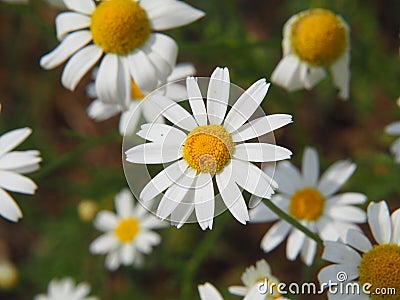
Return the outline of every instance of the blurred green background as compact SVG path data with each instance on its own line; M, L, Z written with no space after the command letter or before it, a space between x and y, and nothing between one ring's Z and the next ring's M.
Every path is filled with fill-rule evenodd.
M100 234L91 223L81 221L77 213L77 204L83 199L93 199L103 209L113 209L113 196L126 185L121 162L121 138L117 131L118 117L97 124L87 117L85 109L91 101L84 92L91 76L85 76L74 93L61 87L60 78L62 67L49 71L42 70L39 65L39 58L56 46L54 19L59 11L44 2L34 0L26 5L10 5L0 2L0 100L2 107L0 118L0 133L26 126L33 128L33 134L19 149L40 149L43 159L42 168L30 176L38 183L39 189L35 196L13 195L24 212L24 218L16 225L0 218L0 241L6 245L5 255L18 267L20 277L18 285L9 290L0 290L0 299L31 299L35 295L46 291L48 282L55 277L71 276L77 280L90 282L94 294L103 299L198 299L197 284L209 281L216 285L226 299L239 299L227 293L227 286L240 284L240 277L245 268L263 257L271 264L274 275L284 282L299 282L316 279L316 273L323 262L318 259L313 267L307 269L300 261L290 262L286 260L284 244L270 254L264 254L259 247L260 240L271 224L241 226L228 212L216 218L213 231L203 232L197 224L185 225L180 231L173 227L159 231L164 240L146 259L145 268L138 270L126 266L111 274L103 268L104 256L91 256L88 249L90 242ZM336 160L350 158L358 164L357 171L342 190L366 193L370 201L387 200L392 209L400 207L400 166L396 165L388 149L394 138L384 134L384 127L393 121L400 119L400 110L396 102L400 95L398 85L400 81L399 38L400 2L395 0L322 1L222 0L216 1L192 0L187 2L207 13L206 17L188 26L166 32L176 39L180 48L178 62L193 62L199 76L209 76L216 66L229 66L231 82L245 88L263 76L268 79L281 57L282 26L291 15L311 7L326 7L343 16L351 27L351 96L349 101L340 100L330 78L326 78L311 91L286 92L279 87L272 85L263 104L266 113L288 113L294 116L294 124L275 132L277 143L294 151L292 162L299 165L304 147L308 145L316 147L321 155L322 170ZM324 295L313 298L325 299Z

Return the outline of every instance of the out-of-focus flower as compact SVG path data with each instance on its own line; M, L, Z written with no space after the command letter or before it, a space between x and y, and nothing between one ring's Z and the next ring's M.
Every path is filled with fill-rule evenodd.
M260 300L271 299L281 300L286 299L282 297L279 293L278 288L279 280L271 274L271 269L268 263L263 259L258 261L257 261L255 266L248 267L242 275L241 279L244 286L233 286L229 287L230 293L235 295L244 297L244 299Z
M49 283L47 293L46 295L44 294L39 295L34 298L36 300L98 300L98 297L90 296L89 298L88 295L90 292L90 287L87 283L83 282L76 285L72 278L67 277L59 280L54 279Z
M41 58L40 63L43 68L51 69L68 60L63 72L61 80L63 85L73 91L81 79L97 62L101 60L95 83L99 98L108 103L124 105L129 97L132 79L141 90L153 91L160 81L164 82L175 66L178 48L174 40L158 31L174 28L190 23L202 17L204 13L183 2L174 0L157 1L149 0L136 1L132 0L118 0L100 1L97 6L93 0L64 0L65 5L72 11L60 13L56 19L57 38L61 42L58 47Z
M355 223L365 223L366 216L365 211L353 205L362 204L367 200L366 195L359 193L346 193L334 195L355 171L356 165L350 161L342 160L335 163L319 178L319 162L317 152L312 148L306 148L303 155L302 174L289 162L282 162L278 164L274 177L279 187L279 194L274 195L271 200L276 205L303 225L312 231L319 234L323 240L336 240L340 237L344 238L347 228L360 229ZM312 264L316 250L316 242L284 220L280 220L269 229L261 242L261 248L268 253L276 247L288 236L286 251L287 258L294 261L301 252L301 259L308 265ZM277 220L280 218L269 210L265 204L261 202L250 213L251 222L264 222ZM267 168L266 173L271 173Z
M140 199L146 203L166 190L160 202L156 213L162 220L171 215L171 222L180 228L194 212L201 229L212 228L215 205L213 178L215 174L217 188L225 205L239 222L245 224L249 219L247 207L238 185L253 194L266 198L270 198L276 183L252 162L273 162L290 158L291 153L288 149L267 143L242 143L248 140L256 138L292 122L291 115L273 115L261 117L247 123L248 120L259 107L267 92L269 86L264 79L260 79L241 95L226 115L230 89L229 72L227 68L216 68L211 77L208 88L206 109L196 78L187 77L186 85L192 114L172 100L160 95L154 95L154 100L160 107L165 118L169 119L175 127L157 123L145 124L137 134L150 142L136 146L126 152L128 162L143 164L157 164L173 162L150 181L141 192Z
M400 120L389 125L385 128L385 132L388 134L392 135L396 135L400 136ZM400 138L399 138L392 144L390 149L393 154L394 156L395 154L395 159L397 163L400 163Z
M161 238L159 234L155 233L152 229L162 228L168 225L147 212L140 204L134 205L131 192L127 189L123 189L115 198L115 204L117 215L109 211L100 211L94 220L95 228L106 233L97 238L91 243L90 248L91 253L96 254L107 254L105 264L106 268L112 271L117 269L121 265L131 265L140 266L144 259L143 254L148 254L152 251L152 247L161 243Z
M18 282L19 277L18 270L14 264L9 261L1 261L0 264L0 289L10 289L16 286Z
M283 87L289 91L294 91L300 89L311 89L321 80L326 76L326 68L331 69L334 84L339 90L339 97L345 99L349 99L350 71L350 47L349 28L347 24L341 17L326 9L311 9L299 13L293 16L285 23L283 31L283 57L274 71L271 77L271 81Z
M378 245L372 245L368 238L360 231L349 229L343 242L337 242L329 241L325 242L325 248L322 258L335 264L323 268L318 274L318 278L321 283L342 284L344 290L350 290L345 287L356 284L362 294L346 295L346 299L394 299L398 299L400 288L400 209L397 209L391 216L385 200L378 203L370 203L368 207L368 222L374 238ZM328 292L328 299L343 299L343 294L335 294Z
M136 131L139 120L142 114L147 123L155 122L164 123L163 117L156 117L160 114L160 110L157 105L158 104L152 102L152 96L144 100L145 97L153 91L143 91L132 81L131 97L128 103L125 103L123 106L117 103L113 104L104 103L101 99L97 98L97 95L94 83L91 83L88 87L88 93L91 97L96 98L90 105L87 110L88 115L93 119L97 121L102 121L121 113L119 125L119 131L121 135L131 135ZM174 69L167 79L167 83L182 79L194 74L195 70L193 64L178 64ZM166 89L160 89L155 92L164 94L168 98L179 100L187 98L187 91L180 85L171 83L166 86ZM133 120L130 118L136 118Z
M92 221L96 215L99 209L99 205L95 201L86 199L79 202L78 207L78 214L81 220L87 222Z
M198 290L200 295L200 299L203 300L223 300L222 296L220 294L216 288L211 284L207 282L202 285L200 285L198 286Z
M24 194L34 194L38 186L30 179L22 174L30 173L39 169L39 162L41 161L40 152L36 150L20 151L11 151L20 144L31 134L32 130L29 128L20 128L4 134L0 137L0 214L7 219L15 222L22 217L22 213L18 205L14 200L6 191L23 193Z

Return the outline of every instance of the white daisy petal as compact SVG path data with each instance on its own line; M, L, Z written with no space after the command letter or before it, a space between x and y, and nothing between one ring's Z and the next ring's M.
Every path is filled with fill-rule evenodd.
M177 227L178 229L182 227L191 215L193 212L195 208L194 200L195 194L194 196L195 190L192 189L188 191L188 192L184 198L174 211L171 214L171 223L172 225Z
M344 265L342 264L334 264L323 268L318 274L318 278L319 282L324 283L336 283L343 282L338 280L338 273L340 273L344 272L347 276L347 281L351 281L359 276L359 272L357 266L353 264L349 265L349 264Z
M164 124L152 123L154 124L145 124L141 126L141 130L137 132L137 135L145 139L159 144L163 144L168 143L181 145L185 140L187 138L187 134L177 128Z
M122 136L131 136L136 130L139 121L141 116L141 106L135 101L131 101L131 103L128 111L125 111L121 113L119 125L119 131Z
M203 300L223 300L222 296L220 294L216 288L212 285L211 284L206 282L205 284L201 285L198 286L198 290L200 295L200 299Z
M165 163L177 160L182 157L182 151L180 145L164 144L164 145L156 143L146 143L134 147L126 151L126 160L133 163L152 164L156 164Z
M17 192L27 194L34 194L37 188L37 185L30 179L29 178L13 172L2 170L0 170L0 187L13 192Z
M358 265L361 261L361 256L358 252L346 245L340 242L326 241L324 243L324 251L322 257L325 260L335 263L349 265L354 264Z
M269 252L275 248L285 239L289 232L292 227L290 224L285 221L281 220L274 224L268 231L264 236L261 242L261 247L265 252Z
M302 173L305 183L306 184L313 187L317 185L317 183L319 175L319 161L318 154L315 149L310 147L306 147L306 148L303 155L302 168Z
M178 47L175 41L167 35L159 33L152 33L146 43L147 47L158 55L168 64L169 68L167 75L169 75L173 69L175 65L178 51Z
M366 215L365 211L357 207L351 206L334 206L330 207L326 207L325 210L325 215L329 216L336 220L340 220L357 223L364 223L366 220Z
M250 210L249 214L251 223L268 222L273 221L279 219L279 217L273 212L262 202L260 202L256 207ZM288 199L287 199L280 195L274 195L271 200L273 203L281 209L285 210L283 206L287 205Z
M229 293L231 293L231 294L244 297L247 293L248 290L247 287L241 286L230 286L228 289Z
M121 111L120 107L116 105L103 103L103 102L98 99L96 99L89 105L87 109L87 113L89 117L97 121L103 121L112 117L116 115L121 112Z
M392 233L391 242L399 245L400 247L400 209L397 209L397 210L393 212L391 216L392 226Z
M291 158L292 153L291 151L283 147L272 144L262 143L244 143L236 146L233 155L233 157L243 160L247 161L260 162L272 162Z
M300 254L302 259L307 266L311 266L314 260L317 248L317 243L313 240L309 238L308 237L305 241Z
M208 229L206 228L212 229L214 214L214 191L212 178L210 174L206 173L200 173L197 177L195 185L196 189L194 195L195 212L199 224L203 230Z
M11 221L16 222L17 222L19 218L22 218L22 213L19 207L12 197L5 191L4 190L0 188L0 199L1 203L0 208L0 212L1 216Z
M368 216L368 222L371 229L373 235L378 244L386 244L390 243L392 234L392 225L391 221L388 207L385 201L382 201L377 203L373 202L370 203L367 210Z
M227 115L224 123L224 127L231 133L238 129L251 117L265 97L269 88L270 84L267 84L265 77L256 82L245 91L239 98L235 103Z
M350 89L350 54L348 49L341 58L331 66L333 81L336 86L339 90L339 97L345 100L349 99Z
M118 245L118 241L113 233L107 233L100 236L93 241L90 245L90 252L93 254L104 254L114 250L117 249Z
M325 196L329 196L336 192L349 178L354 172L356 168L356 165L350 161L341 160L337 162L332 165L326 170L322 176L318 185L318 190Z
M271 76L271 82L283 87L288 91L291 92L301 89L304 85L300 78L300 73L302 68L306 68L307 66L300 62L300 61L294 54L289 54L281 59L281 60L273 72Z
M63 0L65 4L68 9L88 15L90 15L94 10L96 6L95 5L94 1L90 0Z
M306 67L304 68L305 72L304 76L305 75L302 79L305 89L311 90L309 89L311 89L324 78L326 77L326 71L321 67L314 67L308 68Z
M58 14L55 20L56 26L57 37L60 41L64 39L68 33L69 33L73 31L82 29L90 27L91 21L90 17L79 13L71 12L65 12Z
M161 242L161 238L160 235L154 232L147 232L141 234L137 237L137 241L136 246L139 251L145 254L147 254L151 253L152 249L153 246L157 245Z
M100 58L103 52L101 48L96 45L89 45L80 50L73 55L65 66L63 71L61 80L63 85L67 88L72 91L74 90L76 86L82 78L89 70Z
M230 85L230 81L228 68L224 68L216 68L212 74L210 79L208 88L207 93L207 113L210 124L221 124L224 119L229 99Z
M36 165L43 160L40 156L40 152L36 150L28 150L26 151L14 151L6 153L0 156L0 169L12 171L17 173L21 173L19 169L35 165Z
M399 121L392 123L385 128L385 132L388 134L393 135L400 135L400 121Z
M107 269L111 271L115 271L120 265L119 252L116 250L109 252L107 256L106 255L105 265Z
M135 82L140 89L144 91L153 91L157 86L157 80L156 71L154 66L149 59L145 53L142 50L138 49L132 53L127 56L127 59L130 73Z
M130 244L125 244L121 246L120 251L120 255L121 261L123 265L131 265L134 260L134 256L136 251L134 247Z
M304 183L301 175L299 171L295 168L293 164L287 161L284 161L277 164L276 172L273 175L273 176L278 184L280 192L284 193L284 194L292 196L296 192L304 187Z
M306 238L305 234L301 231L295 228L293 228L291 233L289 234L286 247L286 255L289 260L295 260L300 252L303 246L304 242Z
M197 122L200 126L205 125L207 125L207 114L206 109L204 103L203 97L200 90L198 85L194 77L187 77L186 82L187 90L189 101L189 102L193 115Z
M107 211L102 211L97 214L97 215L94 221L94 224L97 229L103 231L110 231L115 229L117 225L118 220L115 214L111 212Z
M339 236L339 234L333 222L332 223L332 219L325 216L321 216L318 220L316 224L317 228L320 233L321 238L324 240L329 240L334 241L338 240Z
M13 171L20 174L25 174L33 172L39 169L40 167L41 166L37 163L33 163L35 164L31 164L16 168L13 168L12 171Z
M125 188L118 193L115 198L115 205L116 211L119 217L126 218L130 217L132 215L134 207L133 204L133 198L131 193L130 190Z
M193 76L196 72L196 70L193 64L189 63L178 63L173 70L169 76L168 75L167 81L170 82L176 81L182 79L183 79L189 76Z
M33 131L29 128L25 127L25 128L16 129L8 132L0 136L0 156L7 152L11 151L12 150L24 141L32 132Z
M372 245L368 238L364 235L361 231L352 229L348 229L346 235L344 242L354 248L364 253L368 252L372 249Z
M354 205L361 204L365 203L367 199L366 195L359 193L348 192L348 193L339 194L334 196L331 196L327 201L327 205L333 205L337 206L342 205Z

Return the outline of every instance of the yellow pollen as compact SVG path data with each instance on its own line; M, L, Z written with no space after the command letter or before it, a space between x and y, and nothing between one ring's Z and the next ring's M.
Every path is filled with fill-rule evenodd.
M131 95L132 99L139 100L143 99L145 96L140 89L134 80L132 78L131 83Z
M359 269L359 273L360 275L359 280L361 284L368 283L372 285L369 290L371 293L371 299L389 299L396 300L400 299L399 293L400 289L400 247L395 244L383 244L374 246L373 249L368 252L363 254ZM378 292L377 287L381 292L384 287L387 291L389 288L393 288L397 291L397 295L389 295L389 292L385 295L379 295L374 291Z
M190 132L185 142L183 150L183 157L192 168L197 170L197 172L209 173L214 174L220 171L229 161L234 150L234 146L231 135L226 131L222 125L205 125L197 127Z
M299 220L304 220L314 221L318 219L323 213L324 206L325 200L324 196L317 190L313 188L305 188L298 191L291 197L289 209L289 213L294 217Z
M129 243L133 241L137 235L139 231L140 227L140 224L138 220L133 218L127 218L121 220L115 230L115 234L121 243Z
M136 0L109 0L107 1L102 1L96 8L91 17L91 24L90 28L94 43L100 47L107 53L115 53L121 55L126 55L142 45L147 39L151 33L150 22L145 11Z
M348 45L348 39L347 28L341 19L336 15L330 11L325 9L312 9L300 14L299 19L293 23L290 39L293 51L300 59L314 66L331 66L344 52Z

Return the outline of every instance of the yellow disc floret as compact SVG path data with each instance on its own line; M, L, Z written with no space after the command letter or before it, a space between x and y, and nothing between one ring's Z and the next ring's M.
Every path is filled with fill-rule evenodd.
M291 35L291 45L294 52L300 59L314 66L330 66L342 55L348 46L348 35L346 26L342 20L342 19L330 11L325 9L313 9L299 14L299 17L292 26Z
M317 190L313 188L305 188L298 191L292 196L290 200L289 213L294 217L299 220L304 220L314 221L318 219L323 213L324 206L325 200L324 196Z
M126 55L142 45L147 39L151 32L149 20L145 11L137 1L129 0L111 0L107 1L102 1L96 8L91 17L91 24L90 28L94 43L102 48L105 53L115 53L121 55Z
M400 247L395 244L381 244L383 245L378 245L368 252L363 254L359 269L359 273L360 275L359 280L361 284L369 284L372 286L369 290L371 299L389 299L396 300L400 299L399 290L400 292ZM397 295L392 293L388 291L397 291Z
M137 235L140 229L140 224L138 220L133 218L131 218L121 219L115 230L115 234L120 242L123 243L129 243L133 241Z
M215 174L221 170L229 161L234 148L231 135L226 131L222 125L206 125L197 127L190 132L185 142L183 150L183 157L191 167L199 172Z

